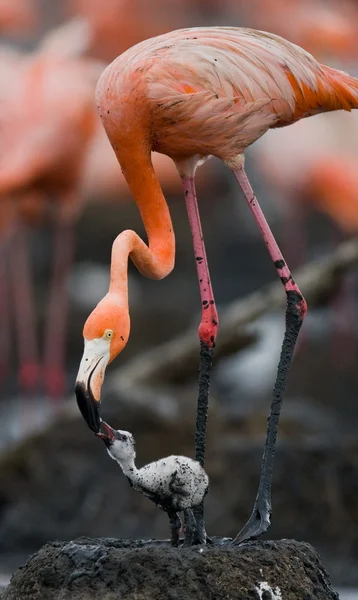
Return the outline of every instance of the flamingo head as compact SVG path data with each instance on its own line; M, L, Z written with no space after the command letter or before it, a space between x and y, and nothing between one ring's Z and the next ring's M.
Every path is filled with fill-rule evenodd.
M136 455L135 446L135 440L130 432L121 430L115 430L104 421L102 419L100 424L102 429L96 435L103 440L107 448L108 453L111 458L121 464L122 461L134 460Z
M81 413L91 430L97 433L100 428L100 402L101 390L107 365L122 351L128 341L130 326L128 307L119 302L115 294L108 293L95 308L85 323L83 332L84 342L84 350L75 385L75 392L79 409Z

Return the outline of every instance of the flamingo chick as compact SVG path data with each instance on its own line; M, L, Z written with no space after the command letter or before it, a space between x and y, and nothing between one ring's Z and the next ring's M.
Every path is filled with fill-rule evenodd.
M172 545L177 547L179 543L179 532L181 528L181 522L177 512L184 512L185 538L184 545L189 547L193 543L197 528L195 518L192 509L200 505L208 491L209 479L206 473L197 461L186 457L173 455L151 463L139 469L135 465L136 452L135 447L135 440L130 432L112 429L105 421L100 422L105 429L105 433L100 432L95 434L102 439L106 445L109 456L117 461L132 487L151 500L168 514L170 521Z
M100 393L106 367L123 349L128 341L130 325L128 302L128 257L132 260L142 274L153 279L161 279L170 273L174 266L175 239L168 207L151 161L151 151L158 151L172 158L181 177L192 235L200 290L202 314L199 327L200 363L196 429L195 459L204 466L209 386L213 354L218 328L218 318L199 215L194 177L196 168L211 155L218 157L232 170L256 222L287 295L286 328L272 401L258 491L251 518L233 542L238 543L259 535L268 529L271 515L271 485L276 438L283 396L296 342L307 309L305 300L294 280L258 203L244 169L245 149L271 128L284 126L314 114L333 110L358 108L358 80L342 72L320 64L307 52L276 35L244 28L204 27L178 30L144 41L125 52L105 69L97 84L97 104L103 124L141 214L148 238L148 245L132 230L123 231L113 242L109 291L86 321L83 332L85 346L75 388L79 407L90 428L98 433L100 425Z

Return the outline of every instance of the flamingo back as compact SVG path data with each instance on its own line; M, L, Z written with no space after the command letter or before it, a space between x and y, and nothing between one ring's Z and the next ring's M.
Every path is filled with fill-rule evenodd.
M102 74L97 87L97 98L103 122L110 136L122 132L124 138L147 135L147 142L152 149L169 155L175 160L194 155L215 155L229 162L270 128L286 125L304 117L321 112L339 109L350 110L358 105L358 82L348 75L321 65L307 52L276 35L249 29L221 27L208 27L179 30L144 41L117 58Z

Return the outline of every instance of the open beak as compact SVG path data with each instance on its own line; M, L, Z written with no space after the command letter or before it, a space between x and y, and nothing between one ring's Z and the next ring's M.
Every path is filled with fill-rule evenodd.
M116 439L116 431L109 426L105 421L101 420L101 424L99 425L105 430L105 434L101 431L95 434L102 439L104 440L108 440L112 441Z
M78 407L89 428L96 433L99 432L101 423L100 414L100 394L104 378L105 370L109 360L109 348L103 348L97 339L93 340L85 340L85 347L75 385L75 391Z

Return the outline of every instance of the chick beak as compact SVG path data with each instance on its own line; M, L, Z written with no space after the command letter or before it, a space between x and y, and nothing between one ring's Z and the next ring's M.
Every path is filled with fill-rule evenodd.
M109 360L109 352L98 352L98 345L95 344L96 340L85 341L85 347L75 385L75 393L79 409L89 428L97 434L99 432L101 423L100 414L100 398L101 388L103 383L105 370Z
M105 421L101 420L101 424L99 425L105 430L105 434L101 431L97 432L96 435L106 442L111 442L115 440L116 438L116 431L108 425Z

